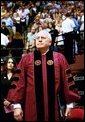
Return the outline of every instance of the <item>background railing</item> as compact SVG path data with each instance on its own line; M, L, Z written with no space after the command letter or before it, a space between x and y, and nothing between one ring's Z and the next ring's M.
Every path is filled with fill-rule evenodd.
M84 53L84 31L80 31L79 33L79 37L80 37L77 43L77 45L79 49L79 53ZM9 51L9 55L11 52L11 50L15 50L16 52L16 49L19 50L23 50L23 53L26 52L26 48L24 47L25 48L6 48L6 47L1 45L1 51L5 50L3 51L7 50L5 51ZM27 40L27 32L26 30L23 34L23 38L24 36L23 40L24 46L26 44ZM57 45L57 47L61 48L61 52L65 51L64 50L64 44L62 49L61 45ZM63 36L63 34L59 35L57 36ZM65 40L59 40L61 41L57 41L60 42ZM75 40L74 39L74 41L75 41ZM75 48L75 45L74 46ZM2 56L1 55L1 57L2 57ZM17 57L16 56L16 58L17 58Z

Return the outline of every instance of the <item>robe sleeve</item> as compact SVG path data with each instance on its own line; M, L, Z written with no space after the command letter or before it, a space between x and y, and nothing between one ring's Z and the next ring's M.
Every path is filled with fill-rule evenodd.
M61 79L60 83L61 91L63 92L61 92L64 97L65 103L66 104L67 104L78 101L80 99L80 95L78 94L78 90L74 81L71 71L70 66L65 58L61 53L60 55L60 60L59 58L60 63L60 67L61 75L60 74Z
M15 103L21 103L21 102L23 99L25 95L25 88L26 90L25 84L26 80L25 82L25 57L23 56L21 60L17 66L17 68L14 73L14 76L12 80L13 80L11 84L11 88L8 93L7 100L12 102Z

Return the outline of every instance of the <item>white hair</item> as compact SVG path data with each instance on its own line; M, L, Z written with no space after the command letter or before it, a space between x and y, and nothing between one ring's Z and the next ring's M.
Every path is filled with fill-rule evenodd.
M45 30L43 30L39 31L36 35L36 38L41 35L43 35L45 37L50 39L51 42L52 40L52 38L50 33Z

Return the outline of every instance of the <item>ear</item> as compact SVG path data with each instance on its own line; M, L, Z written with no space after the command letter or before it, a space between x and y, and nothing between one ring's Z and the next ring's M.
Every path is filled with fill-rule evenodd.
M52 41L49 41L49 46L51 46Z

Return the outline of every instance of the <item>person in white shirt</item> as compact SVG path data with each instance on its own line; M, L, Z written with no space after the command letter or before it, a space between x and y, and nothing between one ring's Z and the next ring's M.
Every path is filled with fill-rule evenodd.
M7 56L9 51L6 49L6 47L9 42L9 40L7 36L2 33L1 34L1 57L3 57Z
M74 37L74 32L73 34L75 26L75 25L73 21L73 20L70 19L70 14L71 16L70 12L67 12L66 14L66 18L62 23L62 30L64 38L64 54L69 64L73 64L74 62L74 57L73 46L74 48L73 43L74 45L73 41Z
M7 36L2 33L1 34L1 45L6 46L9 42L9 40Z
M62 27L63 33L66 33L73 32L74 28L75 28L75 24L74 24L73 20L70 19L70 13L68 13L66 14L66 18L62 23Z
M20 32L21 34L22 30L20 22L20 17L18 11L17 13L17 9L14 14L13 15L13 16L15 27L16 28L14 33L19 32Z
M22 32L20 33L24 33L24 32L26 29L26 15L27 17L24 6L22 6L21 10L23 11L21 11L19 17L20 15L20 20L21 30Z
M31 28L31 31L27 33L27 39L26 46L26 50L30 51L34 51L35 49L35 39L36 29L33 25Z

